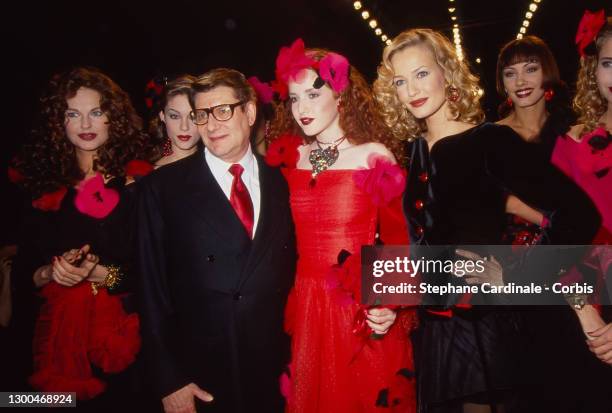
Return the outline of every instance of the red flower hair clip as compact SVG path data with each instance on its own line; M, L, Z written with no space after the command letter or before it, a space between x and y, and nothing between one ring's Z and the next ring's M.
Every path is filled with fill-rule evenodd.
M305 69L312 69L318 72L319 78L315 81L314 88L321 88L324 84L321 80L326 81L335 92L340 93L349 85L349 70L350 66L348 61L345 57L335 53L329 53L319 62L308 56L306 52L303 40L299 38L289 47L282 47L276 60L276 81L272 83L273 90L278 93L281 99L286 99L288 95L288 90L287 83L290 81L300 82L303 78Z
M593 43L602 27L605 25L606 19L604 11L603 9L593 13L588 10L586 10L579 24L575 40L580 56L590 55L595 53Z
M256 76L250 76L247 80L251 85L254 89L260 102L267 104L272 102L273 98L274 90L272 86L265 82L260 81Z
M349 62L345 57L336 53L328 53L319 63L319 73L321 78L326 81L335 92L340 93L349 85Z
M315 67L317 62L306 55L304 43L302 39L298 37L290 47L282 47L276 59L276 68L275 72L277 81L286 84L291 80L299 82L303 78L304 70L306 69ZM286 98L286 94L285 96L280 98Z
M159 79L153 78L146 84L145 89L145 104L149 110L153 109L155 103L159 98L163 91L164 85L157 80ZM164 77L163 81L165 84L166 80Z

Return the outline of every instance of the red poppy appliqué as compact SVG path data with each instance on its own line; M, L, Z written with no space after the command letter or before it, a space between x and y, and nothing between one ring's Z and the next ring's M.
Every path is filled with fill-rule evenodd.
M265 160L267 164L274 167L295 168L299 159L299 153L298 148L303 142L300 137L293 135L283 135L271 142L267 151Z
M100 219L109 215L119 202L119 195L116 190L105 187L102 175L96 174L95 176L81 183L77 189L77 194L75 198L75 207L82 213L89 216Z
M125 168L125 172L127 176L146 176L155 169L149 162L142 160L133 160L128 162Z
M32 207L45 211L56 211L60 208L62 201L65 196L67 192L67 187L62 187L57 190L53 192L46 193L32 202Z

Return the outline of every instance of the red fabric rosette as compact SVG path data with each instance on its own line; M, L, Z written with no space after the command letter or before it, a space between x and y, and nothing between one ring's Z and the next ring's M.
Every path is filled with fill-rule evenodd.
M602 9L597 12L593 13L588 10L585 10L584 14L579 24L575 40L580 56L585 56L585 49L596 39L597 35L605 23L606 19L604 10Z
M271 142L267 150L265 160L268 165L275 167L280 167L292 169L296 167L300 155L299 154L298 147L303 143L302 138L294 135L290 135L286 134L279 137Z
M379 154L371 154L368 158L368 168L359 169L353 175L353 179L356 185L370 195L373 203L377 206L381 206L388 205L393 199L401 196L405 187L406 174L402 168L387 157Z
M282 47L276 59L276 67L275 72L277 81L273 83L273 88L283 100L287 98L287 83L291 80L298 82L302 80L305 69L318 67L317 63L311 58L306 55L304 43L302 39L298 37L290 47Z
M349 84L349 62L345 57L336 53L328 53L319 63L319 69L320 77L328 83L334 92L341 93Z
M125 174L128 176L136 176L140 177L145 176L152 172L154 168L152 164L146 161L142 160L132 160L127 163L125 170Z
M65 196L67 192L67 187L62 187L57 190L53 192L46 193L32 202L32 207L45 211L56 211L60 208L62 201Z

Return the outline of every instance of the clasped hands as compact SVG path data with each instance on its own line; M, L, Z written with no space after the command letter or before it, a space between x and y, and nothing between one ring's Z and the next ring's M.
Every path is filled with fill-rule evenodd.
M54 256L51 264L40 267L34 274L34 282L37 287L41 287L52 280L63 286L70 287L75 285L86 279L92 282L103 282L107 272L103 267L98 265L99 261L99 257L91 252L91 246L87 244L78 249L72 249L63 253L61 256Z
M500 263L493 256L487 257L482 257L477 254L466 250L458 249L454 252L458 256L475 262L480 260L484 269L483 271L478 271L475 267L473 271L463 270L465 272L460 277L464 279L466 283L471 285L487 283L491 285L500 286L504 286L503 275L503 269ZM460 276L455 274L458 277Z

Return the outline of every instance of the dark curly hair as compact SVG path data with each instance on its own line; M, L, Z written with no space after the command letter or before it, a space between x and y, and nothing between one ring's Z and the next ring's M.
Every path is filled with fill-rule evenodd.
M340 100L338 109L339 113L339 125L351 143L358 144L369 142L378 142L386 146L394 155L400 164L404 162L404 152L403 143L395 139L381 116L369 85L363 76L355 67L351 66L349 72L349 86L339 94ZM293 134L301 137L310 144L315 138L304 135L301 129L293 117L291 110L291 103L289 99L275 104L275 116L270 127L270 139L273 140L284 134ZM316 61L322 60L330 51L322 49L307 49L306 53Z
M193 86L196 81L196 77L186 74L178 76L167 82L158 100L152 117L149 123L149 133L154 142L157 158L161 157L161 153L163 145L168 137L166 127L159 117L159 112L164 110L168 102L172 97L180 95L186 96L191 104L193 97Z
M100 95L100 107L109 119L109 139L98 149L93 168L106 176L125 177L125 167L128 162L135 159L150 160L153 155L153 147L147 134L142 131L142 121L131 104L129 96L113 80L96 68L80 67L52 76L47 93L40 99L41 111L37 126L33 129L30 141L25 146L13 165L24 176L23 187L36 197L64 186L74 186L84 178L84 173L78 165L75 148L66 136L65 127L65 114L67 107L67 99L72 98L81 87L97 91Z

